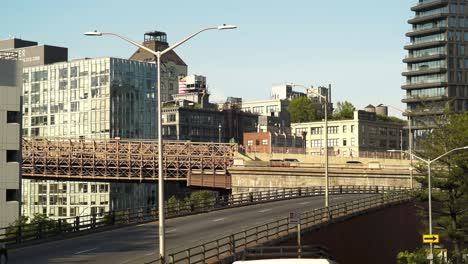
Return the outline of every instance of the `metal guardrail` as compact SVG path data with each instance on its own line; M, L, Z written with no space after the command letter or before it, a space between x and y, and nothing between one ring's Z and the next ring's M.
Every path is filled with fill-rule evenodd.
M158 217L158 207L145 207L110 211L102 214L96 214L60 219L9 227L0 229L0 243L4 243L8 247L18 247L22 245L44 241L53 238L60 238L83 232L92 232L147 222L156 221ZM324 195L324 187L305 187L301 188L277 189L259 192L243 193L233 195L213 197L212 199L201 201L196 201L189 203L174 203L165 205L165 214L167 218L171 218L211 211L268 202L290 199ZM328 190L330 194L356 194L383 193L388 191L405 190L407 188L402 188L375 186L334 186Z
M257 246L261 244L293 235L297 232L297 226L288 224L288 218L284 218L270 222L235 233L192 247L168 254L167 263L173 264L178 263L232 263L239 256L243 255L244 251L251 247ZM321 208L306 212L301 214L301 229L306 230L328 223L333 219L338 219L348 217L352 215L363 213L371 209L408 201L412 198L410 192L392 192L390 193L384 193L373 196L329 206L329 208ZM158 259L144 263L161 263Z

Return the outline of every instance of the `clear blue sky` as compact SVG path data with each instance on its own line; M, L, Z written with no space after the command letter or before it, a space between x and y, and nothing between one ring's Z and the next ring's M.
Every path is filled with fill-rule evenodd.
M370 103L375 105L380 103L389 104L403 108L401 101L404 92L399 88L404 80L400 75L404 65L401 61L405 54L403 46L407 39L403 36L410 26L405 22L412 16L410 8L414 1L407 0L379 1L374 0L344 1L295 0L285 1L247 0L225 1L206 0L194 1L158 1L88 0L72 1L38 0L21 1L3 1L2 6L0 38L4 39L11 35L45 44L69 47L69 59L100 56L129 57L135 49L125 42L109 36L98 38L84 37L83 32L93 30L118 32L140 42L145 31L158 30L167 32L170 43L174 43L185 36L204 27L226 23L238 25L238 29L229 31L208 31L175 50L189 66L189 73L206 75L210 89L215 99L227 96L239 96L247 100L268 98L271 84L289 82L313 86L332 84L333 88L332 98L334 102L348 100L360 108Z

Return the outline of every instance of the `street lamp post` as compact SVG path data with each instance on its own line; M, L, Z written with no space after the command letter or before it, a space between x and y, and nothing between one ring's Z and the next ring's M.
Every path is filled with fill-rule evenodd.
M218 135L219 137L218 140L219 138L218 142L221 143L221 133L222 127L221 123L219 123L218 130Z
M158 211L159 215L158 219L159 223L159 254L162 264L165 264L165 230L164 207L164 181L162 165L162 154L163 150L162 133L162 116L161 111L162 107L161 102L161 74L160 68L161 60L161 56L174 49L202 32L210 30L218 30L235 29L236 26L223 24L222 26L205 28L187 37L167 48L161 51L154 51L128 38L112 32L100 32L96 31L83 33L87 36L95 36L112 35L124 40L148 52L154 56L156 60L157 87L158 117L157 121L158 129Z
M316 92L312 92L316 95L325 100L325 130L325 140L324 138L325 144L325 207L327 207L328 209L329 203L329 182L328 175L329 165L328 140L328 96L325 96L320 94ZM309 89L306 86L294 84L291 86L296 87L301 87L305 89Z
M428 200L429 222L429 234L432 238L432 208L431 187L431 164L436 161L445 156L455 151L468 149L468 146L464 146L466 147L461 147L453 149L441 155L436 158L431 160L422 158L410 152L404 151L400 151L408 154L411 156L413 156L426 164L428 168ZM434 244L430 243L430 254L428 258L431 264L433 263L433 245ZM401 152L398 150L389 150L387 151L394 152Z
M409 139L408 140L408 149L409 153L413 153L413 141L412 126L411 115L411 111L406 110L406 111L395 107L390 105L386 105L404 114L405 113L407 114L408 118L408 135ZM413 185L413 159L411 154L410 157L410 187L412 190L414 186ZM402 141L401 144L402 146Z

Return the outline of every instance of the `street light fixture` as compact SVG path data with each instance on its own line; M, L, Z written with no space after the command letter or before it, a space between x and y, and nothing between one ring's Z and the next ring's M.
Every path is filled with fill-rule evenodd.
M328 140L328 97L318 93L319 92L311 92L325 100L325 140L324 138L325 144L325 207L327 207L328 209L329 203L329 182L328 175L329 165ZM292 84L293 87L301 87L305 89L308 89L308 87L302 85Z
M428 200L429 222L429 235L432 236L432 208L431 187L431 164L436 161L445 156L455 151L468 149L468 146L464 146L466 147L461 147L453 149L441 155L436 158L431 160L422 158L410 152L397 150L387 150L390 152L403 152L408 154L411 156L413 156L421 161L426 163L428 168ZM429 256L430 264L434 263L433 262L433 245L431 242L430 247L430 258Z
M222 127L221 123L219 123L218 130L218 143L221 143Z
M386 105L404 114L406 113L408 117L408 132L409 142L408 140L409 149L408 147L409 153L411 153L413 152L413 140L412 127L411 115L410 115L412 112L408 110L403 110L398 108L391 105ZM414 186L413 185L413 159L411 154L410 157L410 187L412 190Z
M161 51L155 51L144 46L128 38L112 32L104 32L94 31L83 33L87 36L95 36L112 35L124 40L154 55L156 62L157 84L158 120L158 191L159 233L159 253L162 264L165 264L165 238L164 203L164 180L162 166L162 156L163 148L162 135L161 92L161 76L160 72L161 56L174 49L202 32L210 30L225 30L238 28L236 26L223 24L223 25L215 27L208 27L188 36L180 41Z

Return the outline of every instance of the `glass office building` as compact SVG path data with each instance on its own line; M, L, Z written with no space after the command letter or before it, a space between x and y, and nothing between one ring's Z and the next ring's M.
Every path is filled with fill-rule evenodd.
M156 138L156 126L155 110L157 105L154 86L155 80L155 65L151 63L112 58L98 58L94 59L83 59L34 67L25 68L23 72L23 90L24 96L23 119L24 125L23 136L64 137L109 138Z
M157 103L155 91L155 64L145 62L114 58L83 59L26 68L23 71L23 93L24 97L23 112L23 136L28 137L35 137L106 138L130 138L147 139L156 138L156 115ZM60 218L97 213L120 208L145 206L154 201L154 193L147 184L111 183L23 180L23 215L30 216L40 212L54 218Z

